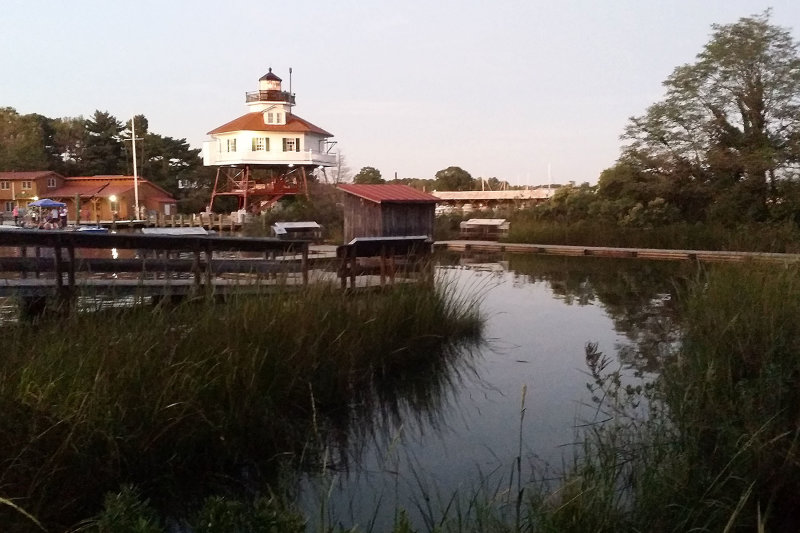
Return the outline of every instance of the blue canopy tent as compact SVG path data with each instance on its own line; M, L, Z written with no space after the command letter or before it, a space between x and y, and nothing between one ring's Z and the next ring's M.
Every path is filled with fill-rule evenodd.
M63 207L67 204L64 203L45 198L44 199L40 199L29 203L28 206L34 207L51 208L59 207Z

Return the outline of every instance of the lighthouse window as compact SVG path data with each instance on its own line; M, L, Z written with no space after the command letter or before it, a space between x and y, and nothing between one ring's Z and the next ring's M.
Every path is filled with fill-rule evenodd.
M274 114L272 113L267 113L267 123L271 124L274 123Z
M269 139L264 137L256 137L252 139L252 151L269 151Z
M235 138L233 139L227 139L227 151L230 152L236 152L236 140Z
M286 152L291 151L295 151L300 152L300 138L283 138L283 151Z
M276 124L282 124L281 113L276 113L275 116L275 120Z

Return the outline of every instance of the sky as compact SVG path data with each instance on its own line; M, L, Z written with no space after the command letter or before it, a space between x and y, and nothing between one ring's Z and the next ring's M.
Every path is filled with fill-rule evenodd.
M0 15L0 106L51 117L91 116L95 110L107 111L123 122L135 114L146 115L152 133L186 139L193 148L200 148L209 131L247 112L244 92L257 90L258 80L271 67L288 88L290 66L296 114L334 134L337 147L353 174L366 165L379 169L384 178L433 178L438 170L457 165L476 177L496 177L516 185L595 181L618 158L625 124L663 96L663 80L679 65L692 62L710 38L713 23L727 24L772 8L771 23L787 28L800 41L800 0L494 0L428 1L308 0L304 2L175 0L95 1L2 0Z

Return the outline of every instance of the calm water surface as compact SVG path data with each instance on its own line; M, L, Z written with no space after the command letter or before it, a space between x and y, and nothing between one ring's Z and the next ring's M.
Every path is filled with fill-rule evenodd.
M586 343L597 343L600 350L614 359L613 368L623 367L629 376L657 371L660 358L668 356L677 339L675 312L676 289L691 272L686 264L593 258L513 257L448 257L438 273L457 286L460 294L480 296L482 314L487 318L484 345L463 349L446 379L437 380L432 402L401 402L396 416L376 416L377 426L348 439L347 461L332 453L330 462L302 482L301 501L312 521L346 525L374 523L379 531L390 525L395 508L404 507L417 524L424 524L428 514L444 508L455 493L467 498L482 488L491 491L508 485L522 437L523 481L540 480L553 475L574 452L578 425L596 418L587 385ZM520 419L523 387L526 391L524 419Z

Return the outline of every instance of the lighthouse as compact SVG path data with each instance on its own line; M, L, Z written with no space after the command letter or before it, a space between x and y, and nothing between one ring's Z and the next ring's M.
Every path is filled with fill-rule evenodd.
M248 109L247 113L208 132L210 139L203 143L203 165L217 167L216 177L209 208L214 208L215 200L226 195L237 198L237 208L255 212L267 209L284 195L307 193L307 181L314 171L334 166L336 162L335 154L329 153L335 142L330 140L334 135L293 113L296 95L282 88L282 79L270 70L258 80L258 90L245 93L245 102Z

